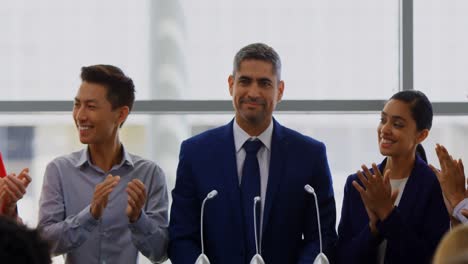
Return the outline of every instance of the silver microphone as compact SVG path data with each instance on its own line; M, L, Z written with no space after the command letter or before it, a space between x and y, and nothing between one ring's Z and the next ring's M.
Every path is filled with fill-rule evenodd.
M314 264L329 264L328 258L326 256L323 252L322 247L322 239L321 230L320 217L319 210L318 201L314 188L308 184L307 183L304 187L304 188L306 192L313 195L315 199L316 211L318 227L319 235L320 248L320 252L315 259L313 263Z
M257 195L254 199L253 211L254 219L254 225L255 239L256 253L253 257L250 262L250 264L265 264L264 260L263 259L260 254L261 250L261 242L262 241L258 242L257 233L257 223L256 219L257 219L256 215L256 211L257 203L261 201L261 198L258 196Z
M210 262L208 258L204 253L204 247L203 228L203 224L204 208L206 201L211 199L215 197L218 193L217 190L211 190L213 191L209 192L205 198L202 203L201 210L200 223L201 241L201 245L202 249L201 253L197 259L195 263L196 264L210 264Z

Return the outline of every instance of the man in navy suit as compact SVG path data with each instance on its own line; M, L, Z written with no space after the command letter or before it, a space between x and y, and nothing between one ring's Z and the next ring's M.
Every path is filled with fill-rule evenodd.
M235 56L233 74L228 78L229 88L235 110L235 118L228 124L208 131L184 141L181 146L176 184L172 194L173 199L170 221L170 238L169 255L173 264L193 264L201 252L200 231L200 211L203 200L210 191L217 190L218 195L206 203L204 215L204 251L211 263L231 264L248 263L256 252L254 230L254 197L261 196L257 216L261 254L266 263L312 263L320 250L319 237L314 197L304 191L304 186L309 183L317 192L324 252L330 257L337 237L335 229L336 213L332 182L324 144L281 125L271 116L284 91L284 83L281 79L281 63L278 54L270 47L260 42L243 47ZM251 145L258 145L252 153Z

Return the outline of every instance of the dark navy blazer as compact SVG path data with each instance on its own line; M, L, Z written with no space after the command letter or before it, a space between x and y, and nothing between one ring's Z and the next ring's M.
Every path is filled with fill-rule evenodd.
M386 238L387 244L385 256L385 263L429 263L440 240L449 227L450 219L444 203L440 185L435 175L430 168L421 158L417 155L414 167L408 179L399 204L385 220L376 224L380 237L372 237L369 226L369 219L359 193L352 185L352 181L360 182L355 174L348 177L345 187L341 218L338 230L339 237L337 251L338 263L377 263L377 253L378 245ZM380 171L384 168L386 159L378 166Z
M200 210L202 201L211 190L216 189L219 193L217 197L207 202L205 206L204 224L205 252L212 264L235 264L248 263L250 257L245 255L242 219L241 199L237 171L235 147L233 133L233 120L229 124L208 131L184 141L181 146L176 184L172 194L173 199L171 211L169 231L170 235L169 256L173 264L193 264L201 251L200 236ZM304 191L304 185L309 184L315 188L318 196L324 249L330 255L336 242L335 220L336 222L335 204L331 178L324 144L280 125L274 120L271 148L271 156L264 212L262 235L262 256L267 264L282 263L311 263L319 251L318 233L314 197Z

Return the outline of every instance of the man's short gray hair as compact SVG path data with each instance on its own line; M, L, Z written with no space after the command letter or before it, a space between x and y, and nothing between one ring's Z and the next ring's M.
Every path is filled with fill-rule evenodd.
M247 45L238 51L234 58L233 69L233 76L235 76L235 73L239 70L241 62L245 60L249 60L251 59L264 61L272 64L273 68L273 72L277 77L278 81L282 80L281 79L281 61L279 56L277 52L271 47L263 43L255 43Z

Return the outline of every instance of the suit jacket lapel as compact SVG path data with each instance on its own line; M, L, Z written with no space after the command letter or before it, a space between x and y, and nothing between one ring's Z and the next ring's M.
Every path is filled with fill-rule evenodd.
M417 156L414 167L403 190L402 196L398 205L398 208L402 217L405 219L410 219L410 215L413 209L417 202L420 188L418 186L423 178L421 174L421 162L424 162ZM386 160L379 165L379 169L383 175L383 169L387 160ZM406 190L412 190L410 191L404 191Z
M224 181L223 190L219 190L220 193L225 192L229 198L232 215L233 216L234 226L242 226L242 214L243 214L240 202L241 200L239 186L239 180L237 170L236 153L234 141L233 130L233 121L231 121L221 132L219 140L219 154L220 160L223 164L221 167L222 171L219 172L223 175Z
M287 145L284 139L284 134L283 127L273 119L274 125L272 137L271 148L271 153L270 160L268 181L265 202L263 217L263 224L262 233L266 228L268 224L270 218L271 212L275 197L279 187L281 180L284 175L284 169L285 161L287 154Z
M422 175L421 168L423 162L417 155L415 165L409 177L405 187L403 190L402 196L399 203L398 207L403 218L406 219L410 219L413 209L417 204L419 193L420 189L421 190L420 186L419 186L424 179L424 175ZM404 191L406 190L412 190L410 191Z

